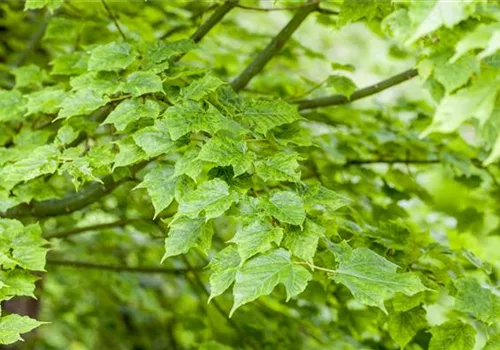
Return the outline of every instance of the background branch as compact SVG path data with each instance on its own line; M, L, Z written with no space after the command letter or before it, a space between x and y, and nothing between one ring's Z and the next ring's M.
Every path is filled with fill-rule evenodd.
M28 204L24 203L10 209L4 213L0 213L0 217L15 218L26 217L30 216L39 217L56 216L70 213L83 208L99 200L104 196L112 191L121 184L131 179L130 176L115 181L112 174L102 178L102 183L96 182L86 186L80 191L69 195L64 198L41 201L35 201ZM148 164L148 162L142 162L131 167L131 174L134 174Z
M93 231L117 227L121 227L131 223L142 221L144 219L122 219L124 220L119 220L107 223L92 225L85 226L81 227L75 227L59 232L52 234L44 235L44 238L48 239L52 239L56 238L60 239L65 238L82 233L89 231Z
M370 86L358 90L352 94L350 98L340 94L317 98L293 101L290 103L298 104L298 109L301 110L323 107L346 104L365 97L372 95L409 80L418 75L418 71L415 69L411 69Z
M218 23L223 19L226 14L238 4L238 0L226 0L226 2L218 7L209 19L200 26L197 30L191 37L192 40L197 43Z
M237 78L232 81L231 85L235 91L239 91L245 87L255 75L257 75L274 56L280 52L286 42L298 28L311 12L315 11L318 7L318 2L312 2L298 10L290 21L269 43L264 50L261 51L257 56Z
M123 39L126 41L127 39L124 33L121 28L117 19L114 15L109 7L106 3L105 0L101 0L101 1L111 20L112 20Z
M352 159L346 161L345 166L356 165L382 164L434 164L442 162L440 159Z
M227 13L237 5L239 0L227 0L223 4L216 8L214 12L208 19L208 20L203 23L190 38L196 43L202 40L204 36L206 36L211 29L224 18ZM177 61L181 59L185 54L179 54L173 61Z
M135 267L116 265L111 265L95 263L76 261L53 259L47 259L47 264L50 265L77 268L91 269L121 272L148 273L168 274L177 275L181 275L191 271L201 270L205 267L172 268L152 267Z

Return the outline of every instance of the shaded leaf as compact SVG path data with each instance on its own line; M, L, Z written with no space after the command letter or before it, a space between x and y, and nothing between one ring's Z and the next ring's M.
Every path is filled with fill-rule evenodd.
M429 350L470 350L474 348L476 331L472 326L458 321L449 321L436 327L431 328L432 337L429 346Z
M295 182L300 181L300 173L298 170L299 165L298 162L298 153L286 153L282 152L255 162L255 169L257 174L265 181L288 181Z
M312 263L318 244L319 238L323 237L325 233L325 228L324 228L310 219L306 219L304 223L304 228L302 229L298 226L290 226L286 229L283 244L293 255L301 259Z
M384 301L393 297L396 292L412 295L427 289L421 282L417 275L410 273L396 273L398 266L394 264L367 248L358 248L346 254L335 254L339 264L335 274L330 276L335 282L344 284L353 294L356 299L364 304L378 307L386 313L388 313L384 305Z
M230 129L232 124L230 120L226 119L213 105L209 104L207 110L203 109L199 104L193 101L185 101L178 105L168 108L165 113L170 134L173 140L176 140L190 132L195 132L204 131L213 134L222 129Z
M209 266L212 271L210 278L211 293L210 294L209 301L213 298L221 294L227 290L235 280L238 268L241 263L241 259L235 245L230 245L217 253L211 261Z
M127 43L112 42L107 44L98 46L91 50L87 68L91 71L118 71L126 68L134 62L136 55L131 45Z
M471 277L464 277L454 281L457 291L455 304L455 308L460 311L473 314L475 317L484 322L489 323L493 322L499 318L500 312L500 297L494 294L492 291L482 287L476 279Z
M246 143L243 141L238 141L222 135L220 136L214 137L207 142L202 148L199 154L198 158L202 160L214 163L220 166L232 166L234 171L234 176L239 176L248 170L252 164L255 157L254 153L248 151Z
M166 251L162 259L162 261L169 257L186 253L193 247L199 247L202 251L206 251L211 245L211 241L213 233L212 222L206 222L204 218L191 219L182 217L170 224L169 234L165 242L165 247Z
M428 327L426 317L426 313L423 308L417 307L405 312L396 313L391 315L388 322L388 332L401 348L405 347L419 331Z
M236 199L235 195L231 192L227 183L219 179L214 179L203 183L194 191L185 197L183 199L179 206L178 216L186 216L191 218L195 218L199 215L201 211L204 211L206 219L218 217L228 210L231 205Z
M283 235L283 231L281 228L273 227L270 222L263 219L255 219L250 223L240 228L235 235L230 241L236 244L239 255L242 261L244 261L255 255L266 251L272 248L272 243L279 245Z
M129 124L142 118L147 118L156 119L160 113L160 108L157 102L148 99L144 104L140 99L128 99L123 101L111 112L103 123L104 124L113 124L118 131L124 131Z
M306 217L303 203L299 196L293 192L289 191L278 191L271 195L268 201L267 213L282 222L294 225L302 225Z
M177 179L173 177L174 170L173 166L159 163L156 167L152 169L144 176L144 180L133 189L142 188L146 188L152 201L155 211L154 218L164 209L170 205L174 198L176 187Z
M230 313L230 317L238 307L256 299L260 296L270 294L279 283L284 284L287 295L287 300L301 293L306 287L308 282L312 277L308 271L302 266L294 264L290 259L290 253L283 249L278 249L265 254L261 255L254 258L245 263L241 269L237 272L235 284L233 288L234 304Z

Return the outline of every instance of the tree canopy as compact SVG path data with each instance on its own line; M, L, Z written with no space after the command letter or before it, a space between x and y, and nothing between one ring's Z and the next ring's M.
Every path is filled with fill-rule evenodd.
M0 2L0 297L0 343L19 349L371 349L500 350L500 2L488 0L427 1L367 0L226 1L6 0Z

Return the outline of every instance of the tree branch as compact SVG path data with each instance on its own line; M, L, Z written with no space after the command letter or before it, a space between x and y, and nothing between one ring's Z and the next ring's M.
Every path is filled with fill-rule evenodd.
M440 159L407 159L409 160L403 159L350 159L352 160L347 160L344 166L357 165L383 164L434 164L442 162Z
M122 219L124 220L119 220L107 223L92 225L85 226L81 227L75 227L59 232L54 233L52 234L44 235L44 239L52 239L56 238L60 239L65 238L85 232L90 231L95 231L104 229L109 228L117 227L121 227L134 222L143 221L143 219Z
M283 7L278 7L268 8L251 6L239 4L235 6L242 9L256 11L266 12L279 11L294 10L303 8L308 6L310 5L306 3L304 4L297 5L293 6ZM318 7L316 10L317 12L325 14L339 14L339 12L338 11L330 10Z
M203 37L207 35L210 30L218 23L223 19L226 14L238 4L239 0L226 0L223 4L217 7L213 14L209 17L207 21L202 24L190 38L196 43L202 40ZM180 60L185 54L186 53L180 54L173 59L176 62Z
M131 177L125 177L119 180L115 181L112 175L108 175L103 178L101 183L95 182L87 186L80 191L69 195L64 198L41 201L39 202L35 201L28 204L23 203L10 209L4 213L0 213L0 217L17 218L32 216L37 217L55 216L67 214L83 208L97 201L123 183L129 180ZM130 171L134 174L145 166L148 162L142 162L132 167Z
M39 44L46 31L51 14L46 13L40 23L38 28L34 31L31 37L24 50L21 52L13 63L13 67L18 67L22 65L26 59L29 53L35 50Z
M214 26L222 20L227 13L237 5L239 0L226 0L226 2L218 7L209 19L200 26L197 30L190 38L196 43L200 41Z
M123 39L124 41L125 39L126 42L127 38L121 28L117 19L114 15L109 7L106 3L105 0L101 0L101 1L111 20L112 20Z
M365 97L372 95L409 80L418 75L418 71L415 69L411 69L370 86L358 90L352 94L350 98L340 94L312 99L309 99L293 101L290 103L298 104L298 109L303 110L338 105L346 104Z
M175 268L149 267L135 267L127 266L111 265L95 263L76 261L63 260L55 259L47 259L47 264L50 265L77 268L92 269L109 271L120 272L147 273L169 274L176 275L181 275L191 271L196 271L204 269L204 267Z
M318 7L318 1L310 3L298 10L290 21L269 43L264 50L260 52L257 56L237 78L232 81L231 85L235 91L239 91L245 87L255 75L257 75L274 56L279 53L286 42L298 28L311 12L316 11Z

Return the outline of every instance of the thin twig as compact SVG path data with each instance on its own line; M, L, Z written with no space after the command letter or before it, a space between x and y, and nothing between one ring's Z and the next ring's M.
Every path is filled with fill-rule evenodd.
M298 10L290 21L269 43L264 50L262 50L237 78L232 81L231 85L235 91L239 91L246 87L250 80L260 72L273 57L279 53L288 40L310 13L314 12L318 7L318 2L316 1L310 3Z
M108 15L115 25L120 34L125 41L127 40L127 38L121 28L117 19L114 15L111 10L106 3L105 0L101 0L102 3L108 14Z
M29 41L26 45L25 49L20 53L12 65L14 67L18 67L22 65L30 52L34 51L39 44L44 35L48 25L49 20L52 16L48 13L46 13L39 26L33 33Z
M409 80L418 75L418 71L415 69L411 69L390 78L379 82L375 84L356 91L348 99L346 96L339 94L312 99L292 101L291 103L298 104L298 109L303 110L331 106L346 104L365 97L372 95Z
M328 78L325 78L325 79L318 83L308 90L298 95L292 96L288 98L285 99L286 101L293 100L304 97L310 94L318 89L324 85L328 80Z
M87 262L53 259L47 259L47 264L49 265L69 267L76 268L91 269L121 272L146 273L170 274L175 275L181 275L193 271L198 271L203 269L204 267L175 268L149 267L137 267L114 265L103 264Z
M330 269L317 266L311 263L307 262L303 261L305 262L293 262L296 264L301 265L305 265L309 266L312 270L316 270L315 269L330 273L337 273L337 271Z
M146 219L122 219L124 220L119 220L107 223L91 225L80 227L76 227L52 234L44 235L44 238L49 239L61 239L65 238L82 233L90 231L96 231L109 228L120 227L136 222L144 221Z
M294 10L306 7L310 4L305 3L307 4L294 5L296 6L278 7L268 8L251 6L239 4L236 7L243 9L257 11L268 12L277 11L281 11ZM315 11L322 14L337 15L339 14L339 12L334 10L327 9L318 7Z
M204 36L206 36L211 29L224 18L227 13L237 5L239 0L226 0L222 5L218 6L214 12L207 20L207 21L202 24L190 38L196 43L202 40ZM180 54L174 58L174 61L178 61L186 54Z
M196 43L200 41L212 28L224 18L227 13L237 5L239 0L226 0L226 2L218 7L209 19L200 26L197 30L190 38Z
M344 166L357 165L382 164L434 164L442 162L440 159L351 159L347 160Z

